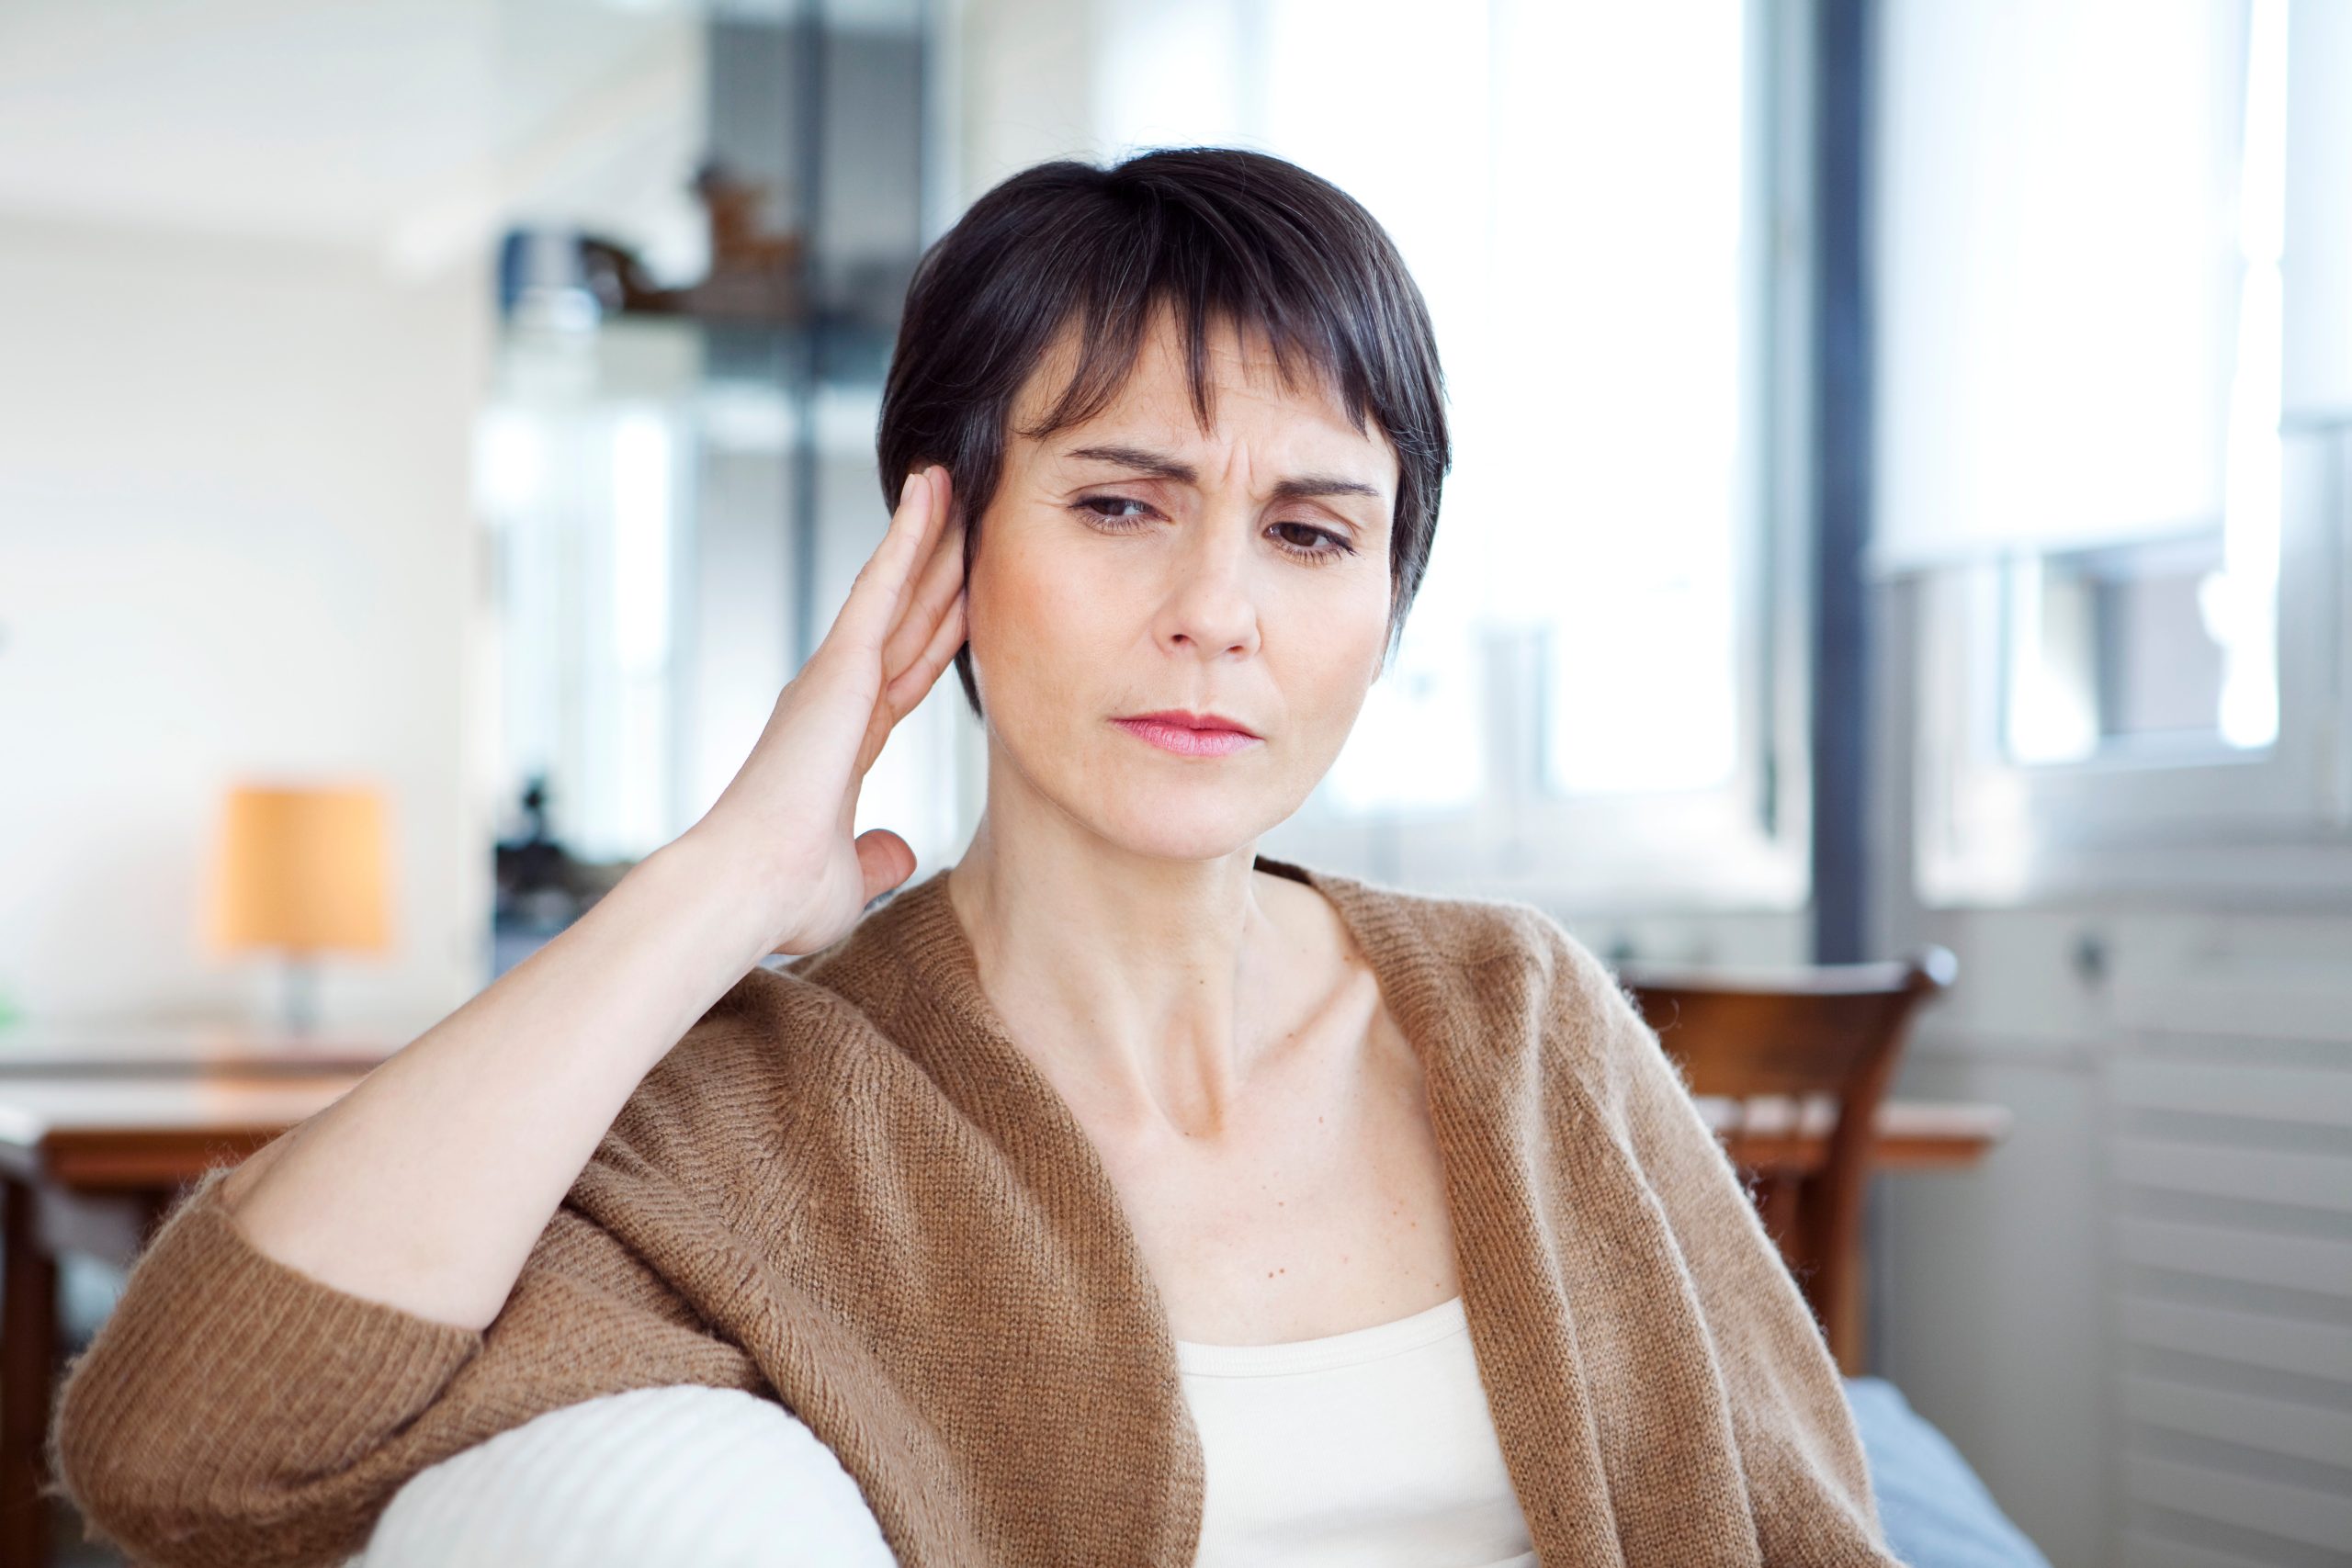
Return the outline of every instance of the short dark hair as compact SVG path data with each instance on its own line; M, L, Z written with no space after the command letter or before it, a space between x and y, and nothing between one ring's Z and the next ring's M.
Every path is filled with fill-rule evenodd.
M1336 393L1359 432L1370 415L1396 452L1400 475L1391 530L1390 651L1426 570L1450 449L1439 357L1425 303L1388 234L1359 203L1325 179L1268 153L1198 146L1152 151L1107 167L1064 160L1030 167L991 188L923 255L910 287L881 405L876 448L885 502L895 507L905 476L932 461L947 468L966 525L967 570L978 552L980 519L999 483L1014 399L1066 325L1077 323L1080 355L1070 383L1040 425L1022 433L1037 439L1098 414L1123 385L1158 310L1171 309L1185 350L1193 404L1204 427L1210 418L1207 336L1216 324L1264 336L1285 382L1309 367ZM974 714L981 707L967 643L955 659Z

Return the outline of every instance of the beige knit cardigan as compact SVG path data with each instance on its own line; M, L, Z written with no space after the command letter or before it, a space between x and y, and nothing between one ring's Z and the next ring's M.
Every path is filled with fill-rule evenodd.
M936 874L878 906L826 952L747 973L643 1079L541 1236L500 1316L479 1333L343 1292L258 1251L226 1213L209 1172L149 1242L115 1311L65 1379L51 1436L51 1471L93 1524L144 1562L220 1568L334 1562L358 1550L395 1491L419 1470L551 1409L628 1389L684 1382L777 1397L840 1456L907 1568L1192 1564L1204 1475L1164 1308L1103 1165L1065 1102L1009 1037L979 986L973 952ZM1313 886L1338 908L1426 1072L1474 1349L1510 1475L1545 1565L1890 1564L1840 1379L1800 1295L1670 1062L1603 964L1551 918L1523 903L1425 897L1261 857L1260 867Z

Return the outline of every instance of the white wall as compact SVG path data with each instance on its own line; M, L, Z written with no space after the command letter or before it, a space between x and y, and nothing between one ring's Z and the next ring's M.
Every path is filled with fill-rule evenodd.
M492 802L473 784L484 719L467 708L469 649L482 647L483 599L467 481L491 299L482 269L454 265L429 284L394 283L371 254L311 245L0 218L0 991L33 1016L266 1013L277 995L267 962L219 963L205 953L199 920L214 819L225 786L247 773L370 777L388 793L394 840L394 951L326 966L322 1001L328 1022L438 1018L484 982Z
M959 0L952 8L953 53L956 73L953 162L957 197L948 220L997 182L1033 164L1058 157L1095 157L1098 136L1095 60L1102 0Z
M1897 582L1878 598L1881 874L1874 898L1879 952L1940 941L1960 955L1959 986L1922 1021L1894 1092L1913 1098L1996 1101L2016 1114L2013 1134L1975 1170L1884 1177L1880 1187L1883 1371L1962 1450L2004 1507L2060 1568L2173 1564L2253 1568L2341 1562L2352 1534L2352 914L2230 906L2191 895L1980 908L1926 908L1912 889L1917 594Z

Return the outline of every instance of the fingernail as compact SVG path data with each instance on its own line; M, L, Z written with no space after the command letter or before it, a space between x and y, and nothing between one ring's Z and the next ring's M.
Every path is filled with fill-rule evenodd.
M920 473L910 473L902 486L899 505L903 508L911 501L921 478Z

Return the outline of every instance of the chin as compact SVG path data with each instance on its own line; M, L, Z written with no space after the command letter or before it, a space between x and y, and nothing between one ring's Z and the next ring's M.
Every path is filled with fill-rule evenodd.
M1137 770L1121 770L1108 788L1065 801L1065 806L1103 839L1133 853L1170 860L1204 861L1229 856L1252 845L1259 837L1292 814L1296 803L1271 798L1261 780L1138 776Z
M1131 823L1111 822L1097 824L1097 830L1103 838L1136 855L1178 862L1204 862L1227 857L1254 842L1257 832L1240 832L1206 826L1195 830L1162 821Z

